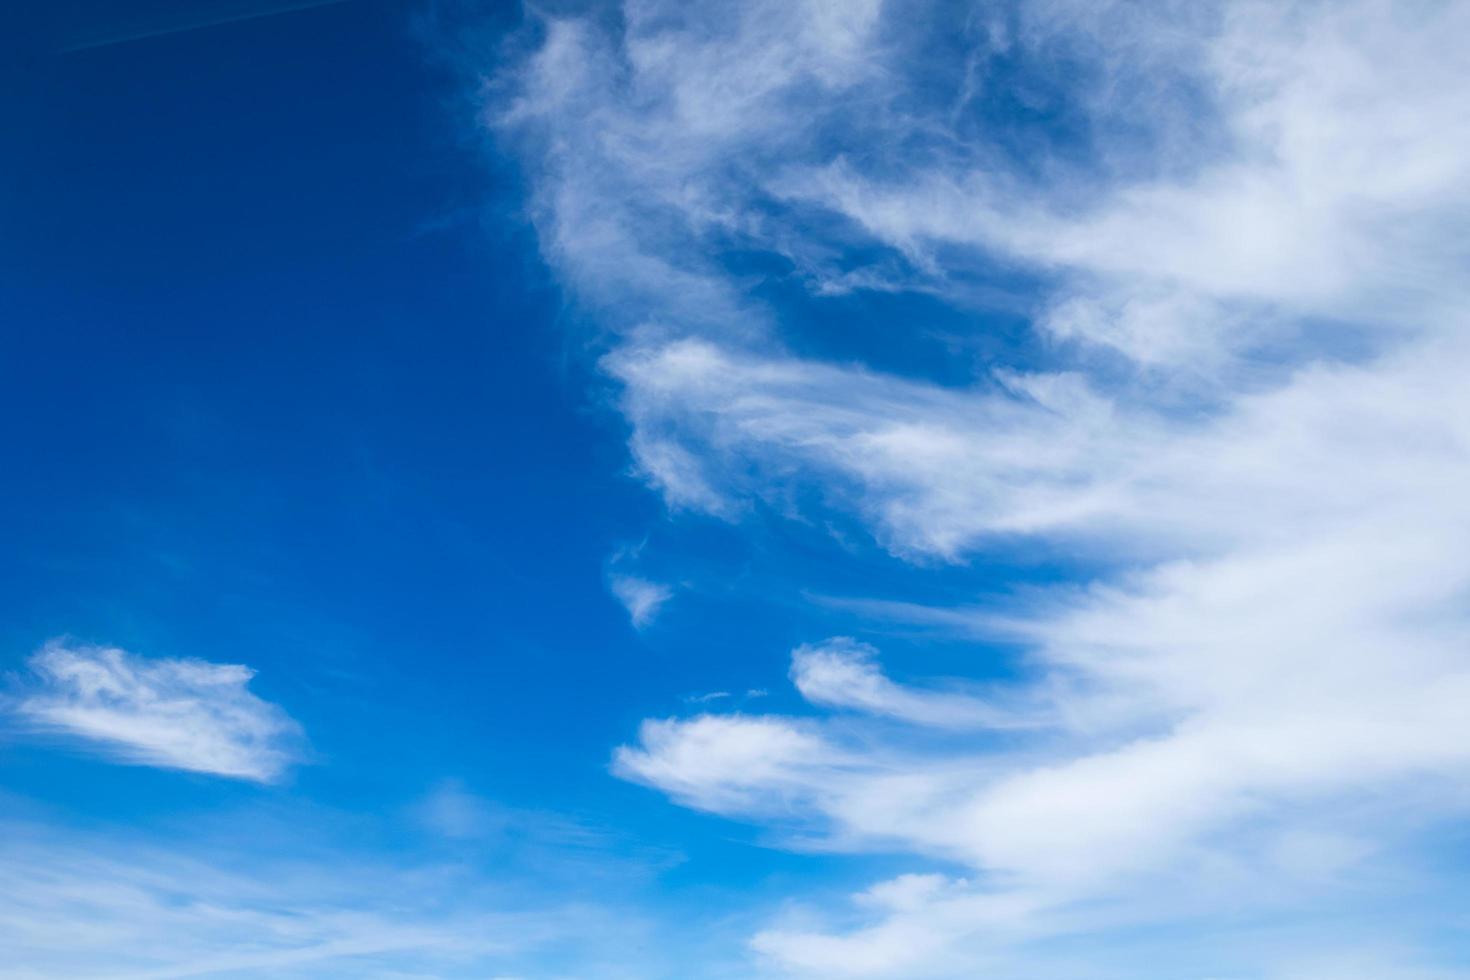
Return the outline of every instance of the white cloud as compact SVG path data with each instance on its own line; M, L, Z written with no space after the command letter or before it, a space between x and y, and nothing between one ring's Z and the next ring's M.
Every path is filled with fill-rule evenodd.
M1470 620L1457 598L1470 586L1470 564L1457 544L1470 521L1459 487L1470 485L1459 395L1439 364L1428 358L1403 366L1314 372L1268 408L1253 406L1194 446L1164 443L1151 481L1136 503L1120 493L1108 501L1115 526L1172 543L1193 516L1192 558L1004 612L959 614L966 630L1004 631L1032 645L1035 680L998 697L1034 707L1018 717L1045 729L1042 739L1015 744L982 741L937 752L876 734L849 745L806 724L816 764L782 768L763 786L743 778L733 794L701 760L706 748L673 729L660 732L667 757L643 762L637 774L687 803L720 812L804 823L802 840L820 832L834 847L902 850L960 863L1009 889L970 889L970 898L924 913L917 935L895 926L891 955L916 955L943 977L946 948L981 929L989 903L1006 897L1033 911L1022 932L1044 922L1068 930L1071 903L1136 895L1137 880L1189 869L1200 876L1218 865L1265 864L1248 886L1281 891L1304 875L1302 862L1253 857L1251 827L1281 825L1286 837L1335 828L1332 808L1352 813L1370 787L1413 788L1416 814L1464 812L1455 787L1470 771L1470 730L1461 707L1470 690L1464 643ZM792 677L811 701L942 727L986 726L980 703L939 689L898 686L879 673L868 650L797 650ZM919 976L914 962L879 969L873 933L815 934L793 946L780 930L762 936L760 949L822 975L852 962L854 975ZM1379 813L1347 837L1390 838L1422 817ZM1149 908L1146 914L1167 919L1179 910Z
M1187 9L1108 4L1114 24L1098 24L1075 2L1029 3L1021 9L1028 26L1007 49L1022 58L1048 48L1085 56L1109 76L1094 96L1074 95L1098 125L1096 136L1111 153L1144 153L1149 165L1143 178L1058 166L1056 181L1021 186L998 167L984 139L966 143L944 158L926 154L898 162L892 173L864 173L846 156L834 162L799 161L781 171L779 193L842 213L880 241L917 254L943 243L980 247L1084 275L1065 291L1074 307L1079 289L1114 308L1101 319L1058 314L1052 322L1145 361L1196 362L1204 352L1261 340L1261 331L1296 327L1257 307L1248 316L1210 311L1214 303L1231 300L1284 304L1295 311L1348 317L1396 332L1417 328L1405 318L1438 309L1445 297L1466 298L1452 271L1465 257L1455 226L1464 219L1463 185L1470 170L1470 141L1453 121L1470 87L1457 53L1459 40L1470 33L1470 16L1457 4L1431 4L1407 12L1383 2L1273 4L1246 0ZM1178 112L1215 120L1223 150L1204 159L1188 146L1209 143ZM1140 125L1116 125L1115 112L1132 110L1159 120L1138 149ZM1199 93L1192 109L1178 100L1189 91ZM1079 184L1089 192L1085 203L1074 199Z
M254 673L249 667L185 659L149 659L115 648L81 645L55 639L31 657L29 664L36 678L12 705L21 722L34 730L84 740L122 761L264 782L273 781L300 757L300 728L282 709L255 696L246 689Z
M984 609L927 609L928 621L1022 641L1025 668L1008 691L894 682L852 643L798 649L791 676L811 703L845 713L813 719L739 715L647 722L614 768L691 806L783 827L802 845L905 853L955 872L882 885L850 910L772 926L755 943L777 968L826 976L1139 976L1099 954L1088 968L1024 946L1029 939L1190 921L1203 950L1213 918L1253 895L1292 924L1220 976L1340 976L1327 930L1343 875L1379 874L1362 908L1391 909L1401 894L1388 881L1426 823L1463 816L1470 730L1459 707L1470 692L1470 559L1461 545L1470 529L1470 301L1464 283L1470 213L1468 7L1441 3L1022 3L1015 14L950 19L941 5L757 7L738 15L649 1L629 4L618 28L559 24L543 54L576 64L576 76L532 65L511 131L533 164L545 252L573 295L598 312L612 335L602 368L617 385L637 468L672 507L739 521L752 500L855 516L897 557L960 563L986 549L1062 549L1113 571ZM780 316L723 259L762 252L818 297L868 288L922 293L966 310L995 297L974 282L1024 275L1035 294L1008 301L1032 317L1041 357L942 386L851 361L797 355ZM1364 937L1353 953L1384 977L1435 976L1404 923ZM1149 958L1165 976L1199 975L1202 961ZM1414 800L1396 811L1374 804L1382 793Z
M955 556L987 533L1006 534L1072 524L1107 506L1138 457L1153 447L1156 420L1119 418L1118 410L1071 376L1008 377L1008 389L969 392L941 389L858 370L784 358L751 355L688 338L652 348L628 348L606 359L607 370L627 385L623 409L639 428L662 431L659 444L675 444L686 457L698 445L702 479L748 493L798 474L826 482L872 519L895 552ZM633 445L640 456L653 436Z
M1044 741L1021 746L959 742L942 749L893 741L861 726L768 716L702 717L645 723L638 745L618 750L616 772L662 789L684 805L781 827L791 845L862 852L898 850L969 867L969 879L903 876L854 899L864 926L839 930L800 920L774 926L757 935L754 948L790 970L824 976L959 976L994 962L997 976L1033 976L1042 960L1020 947L1037 936L1069 931L1102 943L1099 955L1118 954L1094 934L1154 921L1193 921L1201 942L1220 938L1210 920L1248 894L1261 916L1333 915L1337 891L1351 898L1370 881L1379 899L1416 895L1383 855L1426 814L1457 803L1456 782L1470 767L1470 733L1458 707L1470 691L1470 675L1348 703L1328 692L1302 699L1293 677L1261 678L1256 700L1194 716L1159 735L1058 731ZM1286 946L1288 958L1332 948L1322 936L1299 936ZM1385 806L1370 786L1412 787L1414 803ZM1094 965L1089 976L1136 976ZM1246 958L1251 977L1264 965ZM1405 968L1385 976L1415 976Z
M626 609L633 625L640 629L652 623L661 608L673 595L673 590L668 586L631 575L612 575L609 580L609 588Z
M1013 710L974 694L938 689L918 689L897 684L885 676L877 665L877 650L869 645L839 636L819 644L799 646L792 654L791 679L804 698L816 705L837 708L849 708L925 726L954 729L1003 729L1035 727L1043 722L1036 716Z
M614 756L614 773L657 787L689 804L707 810L727 813L766 812L789 805L788 797L805 797L814 790L814 776L839 764L840 756L822 737L787 719L728 715L702 715L690 720L645 720L640 730L639 748L621 747Z

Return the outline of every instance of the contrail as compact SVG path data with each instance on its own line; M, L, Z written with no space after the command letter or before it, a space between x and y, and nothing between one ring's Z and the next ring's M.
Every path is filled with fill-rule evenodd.
M195 4L175 12L164 12L154 23L99 37L91 38L67 44L58 49L58 53L71 53L144 39L255 19L268 16L349 2L344 0L268 0L268 2L254 2L214 5L212 9L199 9L205 5Z

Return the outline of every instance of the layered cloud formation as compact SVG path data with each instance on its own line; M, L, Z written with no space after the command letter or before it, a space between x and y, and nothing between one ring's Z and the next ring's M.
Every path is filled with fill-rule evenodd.
M637 471L673 508L737 522L753 506L862 525L896 560L929 564L1018 551L1072 556L1071 579L1008 606L914 612L1027 648L1011 683L901 685L882 674L874 650L844 639L796 650L791 675L817 717L718 715L648 721L615 769L689 806L763 823L802 845L909 854L923 871L874 886L850 907L776 924L753 941L775 968L824 976L1113 975L1105 956L1087 956L1085 969L1024 946L1039 937L1114 934L1253 905L1292 910L1291 931L1231 960L1239 976L1354 976L1315 927L1343 903L1343 875L1379 886L1348 901L1388 907L1396 890L1375 876L1426 842L1426 826L1464 815L1470 739L1467 589L1470 585L1470 342L1463 271L1470 215L1470 139L1459 119L1470 97L1470 8L1452 3L1028 3L998 8L823 2L691 6L642 0L612 16L545 20L532 53L497 88L492 124L526 159L544 252L574 298L600 324ZM811 313L883 296L920 297L974 323L943 364L915 372L877 348L813 355ZM1349 958L1376 977L1427 975L1388 918ZM981 358L973 353L998 311L1026 320L1026 339ZM893 320L888 351L930 342L914 323Z
M3 971L9 977L159 978L253 976L292 978L570 976L642 977L663 967L663 955L650 953L650 925L628 908L546 896L547 882L595 882L603 893L626 887L633 864L619 865L605 842L582 840L579 848L554 839L535 842L534 874L502 864L490 876L466 849L464 822L432 827L456 845L447 852L428 849L390 812L371 815L289 804L286 808L257 806L172 822L165 835L67 827L63 817L26 821L8 816L0 825L0 940L8 956ZM386 830L401 844L390 856L374 842ZM446 804L442 793L426 802L437 817ZM461 793L458 806L484 805ZM551 821L539 813L530 830Z

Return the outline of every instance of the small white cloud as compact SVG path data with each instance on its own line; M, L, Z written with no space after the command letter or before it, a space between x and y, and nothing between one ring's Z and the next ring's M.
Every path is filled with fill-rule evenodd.
M253 695L246 688L255 671L241 665L218 664L192 659L148 659L117 648L73 644L54 639L28 661L39 682L14 704L13 711L36 731L71 736L98 744L109 754L125 762L206 773L261 782L273 781L297 760L301 729L282 709Z
M836 637L815 645L803 645L793 650L790 676L803 697L815 705L856 710L926 726L957 729L1006 729L1035 727L1042 719L1025 712L1012 711L964 692L910 688L896 683L884 675L877 663L877 651L871 646L846 637Z
M640 629L652 622L659 610L673 596L673 591L669 586L633 576L615 575L608 580L611 591L627 610L633 625Z
M690 806L717 813L790 812L795 799L807 797L816 783L839 762L839 756L827 741L795 720L785 718L706 714L687 720L646 720L640 727L638 746L622 746L614 753L613 772L619 777L659 788Z

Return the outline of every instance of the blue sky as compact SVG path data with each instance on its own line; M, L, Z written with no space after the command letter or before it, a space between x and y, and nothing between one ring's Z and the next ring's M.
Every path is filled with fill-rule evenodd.
M1470 450L1465 294L1470 10L1452 3L839 2L445 4L65 1L7 15L0 230L0 977L975 978L1006 980L1431 980L1470 976L1465 916Z

